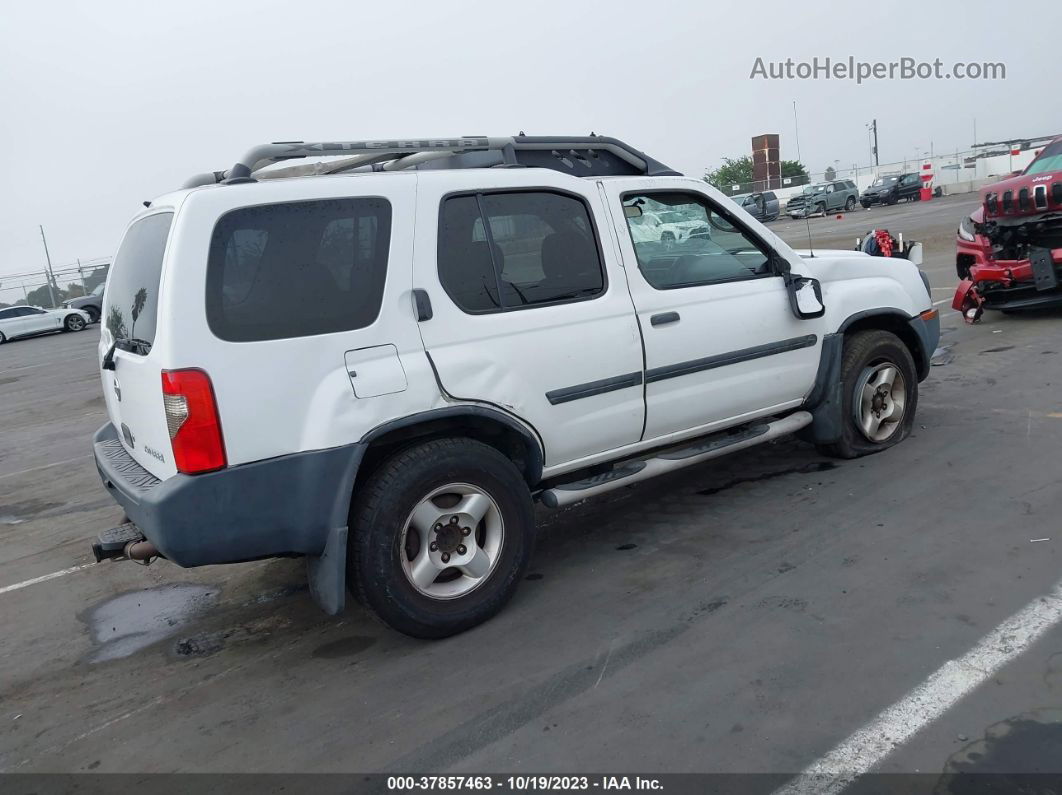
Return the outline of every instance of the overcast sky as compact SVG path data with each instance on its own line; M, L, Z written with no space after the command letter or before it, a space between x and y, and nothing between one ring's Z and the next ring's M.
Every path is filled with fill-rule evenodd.
M778 132L784 158L797 158L792 102L799 106L801 160L812 170L869 163L866 123L878 117L882 162L916 157L919 150L953 151L973 144L975 118L978 139L991 140L1062 132L1057 39L1062 3L1043 3L1028 13L994 2L824 3L802 2L566 2L386 3L348 2L94 2L6 2L0 20L0 278L44 266L38 224L45 225L54 265L113 254L125 224L143 201L174 188L193 173L229 167L250 145L275 140L338 140L478 134L609 134L626 140L680 171L699 177L725 157L747 154L753 134ZM906 55L922 60L1006 62L1005 81L922 81L750 80L755 58L805 60L815 56L888 61Z

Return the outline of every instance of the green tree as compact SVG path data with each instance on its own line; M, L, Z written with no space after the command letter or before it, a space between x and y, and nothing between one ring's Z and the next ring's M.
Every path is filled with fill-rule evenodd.
M716 169L705 174L704 180L726 193L732 193L742 192L747 186L750 190L753 179L753 164L751 156L745 156L740 158L723 158L723 165ZM731 190L734 185L742 186L736 191Z
M740 158L724 158L722 166L705 174L704 180L728 194L751 191L753 189L754 175L752 156L745 156ZM807 181L808 175L806 168L798 161L792 160L783 160L780 165L782 178L793 178L793 184L800 184ZM737 191L732 190L734 185L741 186Z
M809 175L806 169L799 161L793 160L781 160L781 176L784 178L802 177L806 179Z
M53 305L49 286L46 284L28 292L26 299L27 305L53 308L67 297L66 293L62 290L56 287L54 291L55 293L55 299L57 303Z

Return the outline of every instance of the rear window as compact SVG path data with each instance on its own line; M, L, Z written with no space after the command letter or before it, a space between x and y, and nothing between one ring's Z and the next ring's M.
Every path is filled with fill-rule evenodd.
M212 237L208 262L206 304L208 324L217 338L237 342L299 337L354 330L371 325L378 315L382 301L390 239L391 207L384 198L367 197L265 205L231 211L218 221Z
M107 294L107 314L105 322L113 337L143 341L148 345L137 350L143 354L154 341L156 330L158 302L163 257L173 216L173 213L160 213L140 219L130 227L121 244L110 270Z

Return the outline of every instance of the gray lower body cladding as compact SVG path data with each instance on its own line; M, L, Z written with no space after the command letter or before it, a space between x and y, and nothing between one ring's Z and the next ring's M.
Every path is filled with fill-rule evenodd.
M287 555L320 556L324 551L330 532L346 527L352 485L366 445L358 444L284 456L193 476L179 474L161 482L141 468L124 449L114 426L108 422L94 436L94 455L102 481L127 515L168 560L185 567L235 562Z

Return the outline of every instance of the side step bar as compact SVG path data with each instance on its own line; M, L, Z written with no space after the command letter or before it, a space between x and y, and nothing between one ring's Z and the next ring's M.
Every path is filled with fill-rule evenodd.
M659 453L656 457L619 464L611 471L554 487L541 493L538 498L549 508L558 508L663 474L674 471L794 433L812 422L812 415L806 411L799 411L769 423L761 423L704 438L684 448L673 448Z

